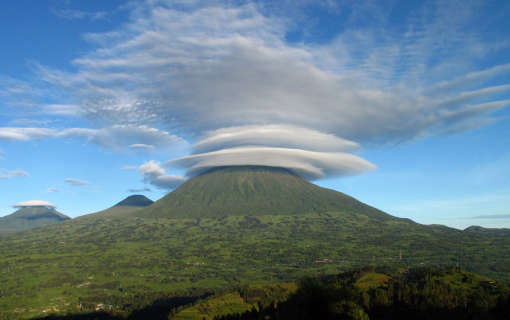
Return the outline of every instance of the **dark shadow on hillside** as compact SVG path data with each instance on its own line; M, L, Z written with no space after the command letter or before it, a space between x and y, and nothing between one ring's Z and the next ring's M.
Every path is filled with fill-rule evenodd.
M74 320L92 320L96 319L99 320L116 319L139 320L151 320L168 319L168 316L172 310L177 308L191 305L196 301L200 299L204 299L211 295L210 293L201 296L191 297L177 297L155 301L151 304L136 310L132 311L127 315L121 310L113 310L93 312L86 312L80 313L79 310L76 314L62 315L51 314L38 318L30 318L33 319L39 319Z

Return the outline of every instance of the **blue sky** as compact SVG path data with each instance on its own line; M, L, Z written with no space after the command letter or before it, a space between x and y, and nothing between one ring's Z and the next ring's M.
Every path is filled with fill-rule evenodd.
M462 229L472 225L510 228L510 36L510 3L503 1L269 1L57 1L8 1L0 4L0 145L0 217L13 213L12 204L33 199L54 202L59 211L73 217L105 209L132 194L143 194L155 201L193 176L216 166L249 164L285 167L321 186L341 191L393 215L428 224L442 224Z

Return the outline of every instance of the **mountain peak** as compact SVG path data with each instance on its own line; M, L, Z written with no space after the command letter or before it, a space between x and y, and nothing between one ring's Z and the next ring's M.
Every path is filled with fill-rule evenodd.
M340 192L319 187L300 177L286 169L276 167L256 166L229 166L215 168L188 180L184 184L149 207L136 213L137 216L148 217L189 218L215 218L233 215L293 215L317 212L321 213L332 212L361 213L373 218L384 219L396 219L388 214L362 203L351 197Z
M131 195L126 198L115 205L107 209L97 212L85 215L79 217L79 219L102 218L119 218L124 217L130 214L148 206L154 203L153 201L143 195Z
M150 200L150 199L143 195L131 195L115 205L114 207L119 206L127 206L144 207L148 206L154 203L154 201Z

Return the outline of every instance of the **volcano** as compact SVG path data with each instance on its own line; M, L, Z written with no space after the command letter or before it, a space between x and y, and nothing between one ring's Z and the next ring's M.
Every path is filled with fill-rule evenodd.
M320 187L283 168L258 166L231 166L212 169L189 180L175 190L145 209L137 212L135 216L153 218L217 218L235 215L242 216L270 215L283 216L312 213L340 212L361 214L380 220L392 220L396 218L340 192Z
M57 211L53 207L41 206L34 206L26 207L22 206L19 210L10 215L0 218L0 233L9 233L52 225L67 220L71 219L71 218Z
M149 206L155 202L146 197L142 195L131 195L113 206L105 210L90 214L79 217L76 219L93 218L120 218L127 215L131 214L145 207Z

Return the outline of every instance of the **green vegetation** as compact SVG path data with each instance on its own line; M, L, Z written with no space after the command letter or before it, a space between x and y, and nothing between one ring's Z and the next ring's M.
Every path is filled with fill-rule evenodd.
M52 225L71 218L53 209L49 209L45 207L32 207L28 208L24 207L10 215L0 218L0 234L5 233L11 233L24 230Z
M95 214L46 227L0 236L0 319L15 319L36 318L52 312L56 315L78 313L86 315L95 311L99 304L108 305L108 313L124 318L148 313L165 316L174 308L173 316L201 300L219 298L233 287L280 285L292 282L306 274L323 277L368 265L404 270L410 267L437 267L458 264L467 270L498 281L510 282L510 237L494 233L460 231L442 226L424 226L405 219L395 218L343 194L315 186L283 170L241 167L217 169L195 178L151 206L127 212L123 209L131 206L115 206L115 214ZM356 279L360 287L371 288L375 285L388 285L400 281L401 273L374 271ZM233 299L228 306L218 304L202 307L208 320L227 307L253 311L256 302L248 302L238 290L243 301ZM338 306L356 311L356 305ZM197 310L186 312L187 316L197 315ZM452 276L451 283L462 281ZM257 303L257 310L265 309ZM473 284L481 281L474 277ZM225 210L220 211L223 202ZM261 299L267 295L260 293Z
M211 170L186 182L180 187L144 210L135 215L140 217L161 218L219 218L232 215L243 216L276 215L283 216L310 213L343 212L350 212L363 214L369 217L386 220L393 220L397 219L379 210L362 203L351 197L336 191L319 187L299 177L287 170L281 168L250 166L240 166L238 167L222 167Z
M510 287L500 283L466 272L459 268L449 267L443 268L421 268L404 270L388 269L375 270L371 267L340 274L325 281L315 277L305 277L297 280L298 288L285 299L269 306L240 313L234 311L222 316L215 316L213 320L249 320L268 319L277 320L348 319L352 320L387 319L510 319ZM368 286L361 285L367 277L375 277L392 279ZM379 274L378 272L391 273L396 279L386 274Z
M2 236L0 243L0 310L4 317L27 318L42 315L41 310L56 308L59 314L73 312L79 303L87 301L83 312L92 312L96 303L114 304L116 310L126 315L162 299L175 292L201 288L209 290L243 284L269 284L288 283L305 274L333 274L369 264L397 266L444 266L454 263L491 278L506 281L510 281L510 238L506 237L467 233L446 228L433 228L403 221L378 221L359 214L323 214L316 213L290 216L231 216L220 219L162 219L134 218L70 220L48 227ZM402 250L402 261L399 255Z
M216 317L228 314L237 314L262 310L272 305L278 301L283 301L292 292L297 288L295 284L283 284L279 285L260 285L256 286L244 285L233 289L227 294L219 296L215 295L209 297L203 300L196 301L192 307L175 309L170 314L169 318L173 318L183 320L212 320Z

